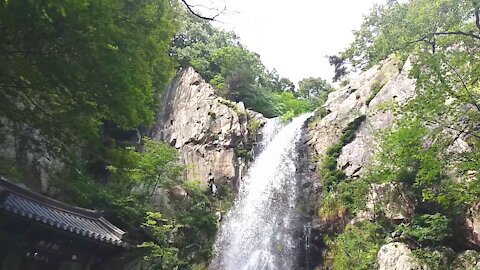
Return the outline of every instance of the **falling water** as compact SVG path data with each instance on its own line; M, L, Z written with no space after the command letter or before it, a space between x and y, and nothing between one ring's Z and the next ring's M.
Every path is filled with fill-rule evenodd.
M298 269L299 256L304 250L302 237L297 234L303 234L303 227L297 205L299 193L299 185L296 162L298 155L297 147L302 135L302 127L311 114L306 114L296 118L286 126L282 126L277 119L269 120L263 130L263 149L252 165L240 186L239 193L234 205L228 214L221 228L215 247L216 256L211 266L212 269L232 270L281 270Z

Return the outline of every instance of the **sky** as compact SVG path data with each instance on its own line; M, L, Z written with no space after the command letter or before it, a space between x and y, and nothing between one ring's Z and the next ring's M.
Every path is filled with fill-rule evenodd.
M333 68L329 65L326 56L336 54L347 46L353 39L352 31L359 28L364 17L375 3L384 3L386 0L195 0L195 4L201 4L205 6L221 8L226 5L226 12L217 18L216 26L235 31L240 38L242 43L249 49L259 54L263 62L270 70L275 68L281 77L286 77L296 83L303 78L310 77L320 77L330 82L333 75Z

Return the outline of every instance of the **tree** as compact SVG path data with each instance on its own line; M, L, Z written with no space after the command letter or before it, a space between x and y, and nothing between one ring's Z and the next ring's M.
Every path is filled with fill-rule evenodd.
M333 87L330 85L324 80L320 78L308 77L310 78L305 78L300 81L299 83L299 87L297 92L299 97L306 99L308 98L315 97L319 97L323 95L327 94L333 90Z
M170 17L168 0L151 0L129 1L123 0L101 1L86 0L82 1L19 1L4 1L0 3L0 114L19 128L2 132L13 132L29 141L29 145L46 149L55 155L63 156L75 147L98 143L99 127L104 120L110 120L119 126L127 129L150 124L154 116L154 94L164 88L173 71L171 63L166 53L174 30Z
M346 66L345 65L345 59L344 59L341 57L334 55L330 56L328 56L329 62L330 65L334 66L334 73L333 82L336 82L340 80L348 74L348 71Z
M277 89L282 92L286 92L295 93L295 87L294 83L289 80L290 79L285 78L281 78L278 82L278 86L274 89Z
M321 106L328 98L328 94L334 90L334 88L324 80L320 78L309 77L309 78L302 79L299 83L299 87L296 93L298 97L304 99L309 100L312 108L316 108Z

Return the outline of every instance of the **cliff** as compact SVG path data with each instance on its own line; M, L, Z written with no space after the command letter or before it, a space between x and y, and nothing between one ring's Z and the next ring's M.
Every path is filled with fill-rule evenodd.
M373 154L375 133L392 125L395 119L393 111L383 109L381 105L390 102L394 102L402 106L415 96L415 84L413 80L408 78L407 74L410 67L408 62L403 66L397 61L390 59L385 61L382 65L376 66L363 73L352 83L330 94L323 109L327 114L323 117L319 117L309 125L309 144L313 150L313 155L321 160L328 147L339 141L342 130L359 117L366 116L356 131L355 139L343 147L338 160L338 167L345 171L348 177L360 177Z
M385 181L380 183L364 181L368 178L366 174L373 163L378 162L375 158L382 146L379 135L386 130L396 130L400 121L407 121L409 116L403 114L403 108L417 97L416 81L408 76L412 66L410 59L404 62L390 58L364 72L350 84L330 94L324 106L316 111L316 116L310 120L308 132L308 142L311 160L321 186L318 191L318 203L317 216L314 228L319 235L328 235L335 237L341 234L346 237L353 231L358 230L357 234L364 234L365 240L372 245L372 252L378 252L376 266L380 269L434 269L411 254L437 254L438 259L446 262L442 265L457 265L455 269L473 269L464 266L476 264L477 253L468 249L476 249L480 247L475 242L478 236L475 218L478 214L478 207L474 205L463 215L464 221L455 221L453 227L455 234L467 244L449 242L430 244L426 246L406 240L406 233L399 233L401 226L411 226L426 210L428 215L435 212L433 205L426 203L415 192L416 187L410 183ZM450 130L446 128L440 132L450 143L443 154L454 160L459 160L461 155L471 150L466 132ZM371 224L378 224L380 215L390 225L382 231L394 230L384 239L367 235L363 229ZM476 171L460 174L451 169L447 173L452 182L466 183L475 179ZM330 258L332 251L327 249L340 243L334 241L348 241L348 238L336 239L329 243L324 243L324 261L330 264L341 258ZM342 196L353 201L360 197L362 207L353 211L349 210L349 206L342 205ZM425 151L435 143L425 137L422 144ZM439 127L428 123L425 128L432 130ZM366 184L355 184L360 179ZM456 163L451 161L450 166L455 167ZM446 252L434 251L440 248Z
M184 178L191 180L195 179L205 183L212 177L216 185L224 185L236 188L247 167L253 156L253 147L256 143L258 130L265 122L265 118L260 114L245 108L242 102L237 103L226 100L216 95L212 86L207 83L190 67L179 72L172 82L168 89L160 99L162 103L154 125L149 135L155 140L165 142L178 149L181 162L186 165Z

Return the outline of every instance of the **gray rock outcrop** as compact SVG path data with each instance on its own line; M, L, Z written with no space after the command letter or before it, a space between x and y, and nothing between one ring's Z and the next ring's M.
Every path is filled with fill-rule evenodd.
M410 248L406 244L398 242L394 242L385 245L381 247L377 255L378 270L424 270L429 269L417 262L412 256L412 252Z
M151 131L151 136L154 140L163 141L178 149L181 162L186 165L184 179L195 180L207 183L208 179L213 179L216 184L232 184L235 188L244 173L250 157L250 151L255 141L258 127L262 126L265 120L261 114L246 109L242 102L237 103L226 100L217 96L212 86L207 83L190 67L179 72L162 99L163 103L157 117L156 123Z
M411 66L408 60L402 67L397 60L389 59L363 73L351 84L344 87L337 91L330 93L327 101L323 107L327 114L319 120L312 122L308 132L309 142L314 156L321 157L332 144L338 141L342 130L355 119L363 115L367 116L356 133L356 138L350 143L344 146L337 162L338 169L343 169L348 177L357 177L362 174L374 151L375 147L374 137L376 133L392 125L395 119L392 107L404 105L415 96L415 81L407 77Z
M370 220L374 220L375 214L379 211L388 219L396 223L405 222L410 220L415 211L416 201L413 195L409 193L407 187L402 183L385 183L381 184L371 184L369 191L366 197L366 211L360 211L357 215L356 221Z

